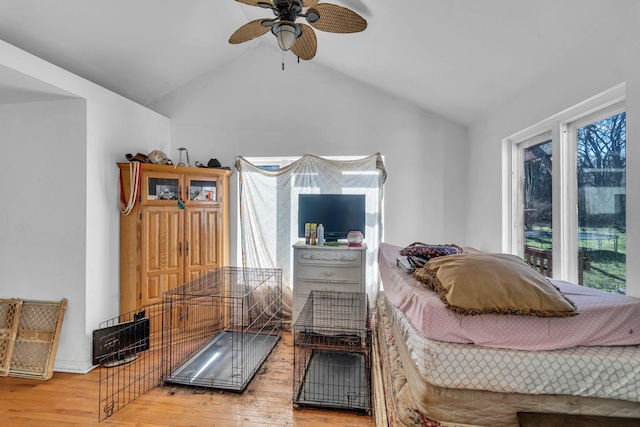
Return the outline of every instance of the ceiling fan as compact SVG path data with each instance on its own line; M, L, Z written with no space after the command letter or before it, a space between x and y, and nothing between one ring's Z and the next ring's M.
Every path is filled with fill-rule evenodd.
M315 56L317 49L317 39L312 27L318 30L336 33L353 33L363 31L367 26L367 21L355 12L347 8L327 3L318 3L319 0L235 0L242 3L267 9L271 9L276 17L272 19L257 19L242 26L231 35L228 43L237 44L256 38L270 31L276 36L280 48L284 51L290 50L301 59L310 60ZM295 22L297 18L305 18L310 25Z

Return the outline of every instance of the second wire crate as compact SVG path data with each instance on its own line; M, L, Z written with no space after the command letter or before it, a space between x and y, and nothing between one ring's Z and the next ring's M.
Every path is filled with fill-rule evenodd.
M294 406L314 406L353 410L370 414L372 409L371 390L371 333L368 301L365 293L319 291L314 290L308 298L293 327L294 341L294 365L293 398Z

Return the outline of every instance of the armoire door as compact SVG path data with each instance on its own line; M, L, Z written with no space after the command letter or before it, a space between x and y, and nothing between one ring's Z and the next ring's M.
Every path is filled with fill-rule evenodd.
M220 218L221 213L219 208L206 207L190 207L185 210L186 219L185 224L185 281L193 280L216 268L221 267L221 255L220 242L217 236L219 236Z
M175 207L150 206L142 209L141 256L142 265L141 274L141 287L139 295L139 306L161 302L163 292L179 285L184 282L183 269L183 253L185 249L183 241L183 211Z

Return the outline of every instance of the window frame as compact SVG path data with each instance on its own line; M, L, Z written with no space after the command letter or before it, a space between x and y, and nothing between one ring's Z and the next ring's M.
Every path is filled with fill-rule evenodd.
M514 192L512 200L513 230L511 240L512 247L516 250L513 253L521 257L524 256L524 232L514 232L517 230L524 230L524 150L540 143L551 140L553 145L552 132L549 130L513 145L513 159L512 176Z
M553 268L554 278L578 283L577 253L578 249L577 174L577 143L576 130L588 124L625 111L626 85L622 83L579 104L544 120L503 140L503 237L502 242L503 252L524 256L523 219L523 155L524 149L543 141L545 137L552 140L552 202L553 206L552 227Z
M283 169L301 158L303 156L246 156L245 159L259 168L263 166L277 166ZM238 225L238 230L236 238L236 252L238 260L242 260L242 246L240 228L241 217L240 212L240 192L238 191L235 198L236 210L236 222ZM330 156L328 155L320 157L330 160L349 161L363 159L369 155L338 155ZM384 224L385 215L384 202L384 193L383 193L381 205L381 223ZM237 188L240 188L240 175L237 173ZM384 226L382 232L382 240L384 240ZM384 162L385 156L381 155Z

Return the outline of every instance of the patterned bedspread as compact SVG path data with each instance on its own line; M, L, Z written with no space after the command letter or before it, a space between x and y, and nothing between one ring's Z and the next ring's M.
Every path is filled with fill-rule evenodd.
M485 347L521 350L553 350L584 346L631 346L640 344L640 299L600 291L557 280L551 281L578 306L579 316L565 318L540 318L532 316L483 315L477 316L462 316L447 309L435 293L426 289L410 275L405 274L395 264L401 247L382 243L379 252L379 265L385 294L391 303L403 312L418 331L424 336L433 340L476 345Z

